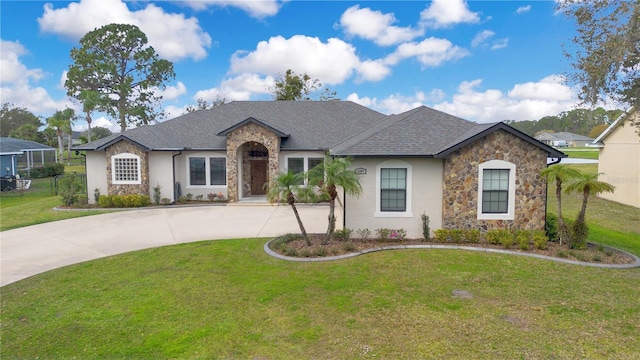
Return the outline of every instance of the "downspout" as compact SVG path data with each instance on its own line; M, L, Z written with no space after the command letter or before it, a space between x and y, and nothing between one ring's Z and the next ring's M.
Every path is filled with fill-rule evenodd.
M343 202L342 206L343 218L343 229L346 229L346 213L347 215L346 208L346 192L343 187Z
M176 154L172 155L172 184L174 201L176 201L178 200L176 196L176 186L175 159L176 157L181 155L182 154L182 150L181 150Z

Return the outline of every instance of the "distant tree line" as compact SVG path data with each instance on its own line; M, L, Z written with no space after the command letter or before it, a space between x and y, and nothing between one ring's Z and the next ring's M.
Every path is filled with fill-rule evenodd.
M527 120L523 121L507 120L504 122L530 136L535 136L541 133L546 132L552 133L565 131L594 138L598 136L607 126L618 118L623 112L623 110L606 110L600 107L593 110L585 109L576 109L568 111L552 116L546 116L538 120Z

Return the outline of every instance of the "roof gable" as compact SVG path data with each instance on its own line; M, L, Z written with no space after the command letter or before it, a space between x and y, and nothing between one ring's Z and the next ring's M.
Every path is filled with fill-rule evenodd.
M286 138L290 136L290 134L284 132L270 125L265 121L259 120L253 117L248 118L235 124L229 128L225 129L215 135L221 136L225 136L230 133L237 129L250 124L255 124L259 126L267 129L275 133L278 137Z
M626 120L629 117L636 113L637 116L640 116L634 106L630 108L622 114L601 133L596 139L592 141L592 145L598 146L599 145L603 145L603 140L605 140L617 127L622 125Z

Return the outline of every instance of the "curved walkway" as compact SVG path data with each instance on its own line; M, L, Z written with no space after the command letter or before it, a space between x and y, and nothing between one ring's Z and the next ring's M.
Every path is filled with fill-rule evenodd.
M0 232L0 287L34 275L65 266L104 257L142 249L213 239L272 237L291 232L300 232L291 207L265 204L233 204L175 208L167 207L121 211L47 223ZM299 212L307 232L322 232L326 231L327 204L315 205L298 205Z
M271 250L269 246L272 240L264 244L264 251L271 256L283 260L301 262L311 262L330 261L344 259L375 252L390 250L417 249L448 249L487 252L532 257L570 264L585 266L602 268L621 269L626 269L640 267L640 258L627 252L618 249L614 249L624 253L634 259L634 263L624 264L611 264L583 262L531 253L526 253L502 249L497 249L468 246L446 245L402 245L386 246L368 249L343 255L311 258L288 257Z

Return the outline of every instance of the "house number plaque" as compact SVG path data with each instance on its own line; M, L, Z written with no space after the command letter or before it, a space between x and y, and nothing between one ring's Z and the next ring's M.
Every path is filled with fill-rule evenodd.
M357 168L354 170L357 175L366 175L367 173L367 169L363 168Z

